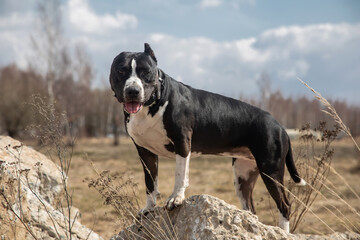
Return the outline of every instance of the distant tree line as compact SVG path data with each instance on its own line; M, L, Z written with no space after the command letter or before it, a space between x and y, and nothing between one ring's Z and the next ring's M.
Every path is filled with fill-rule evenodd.
M110 89L92 89L86 82L75 79L74 75L69 73L55 81L53 90L55 110L65 114L69 127L64 129L64 134L69 134L80 137L102 137L111 134L117 136L124 133L124 129L122 105L117 102ZM29 137L29 125L41 124L41 120L36 118L36 111L30 103L34 95L42 97L45 99L50 99L45 78L33 69L21 70L14 64L0 68L0 133L14 137L23 138Z
M308 123L315 127L320 121L326 121L329 125L327 126L331 128L331 124L335 124L334 120L328 115L321 110L326 110L324 106L316 99L303 96L297 97L285 97L280 90L272 90L271 80L267 73L263 72L258 80L258 84L260 95L259 99L254 98L250 99L242 98L241 99L259 107L269 112L283 125L287 128L299 128ZM328 99L333 106L344 123L349 127L353 136L360 136L360 105L352 105L343 100L334 100Z
M321 121L325 121L329 124L335 124L334 120L329 116L321 111L326 110L319 102L318 100L309 98L304 96L300 97L284 97L281 91L275 91L269 95L269 97L264 101L254 99L249 101L255 105L259 106L271 113L279 122L287 128L301 128L304 124L309 123L313 126L315 126ZM360 106L350 105L346 101L336 100L329 100L345 124L350 128L351 132L354 136L360 136Z
M55 78L52 92L57 112L64 113L69 124L70 128L64 128L64 133L79 137L102 137L113 135L117 140L119 135L125 134L122 105L118 103L109 87L103 88L91 88L92 72L91 65L85 64L82 70L88 74L72 71L59 75ZM21 138L29 137L29 125L37 123L36 111L29 103L34 94L42 96L49 100L47 81L45 77L32 68L25 70L19 68L14 64L0 68L0 134ZM264 87L260 84L261 99L242 99L268 111L282 124L288 128L299 128L306 123L311 123L315 125L321 120L333 122L327 115L320 111L324 108L317 100L304 97L293 98L284 96L280 91L269 91L270 87ZM340 116L355 136L360 135L360 107L351 105L344 101L333 101L332 103ZM268 93L262 93L265 88Z

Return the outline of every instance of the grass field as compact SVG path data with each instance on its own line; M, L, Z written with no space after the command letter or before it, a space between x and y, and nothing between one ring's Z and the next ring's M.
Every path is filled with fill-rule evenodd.
M73 205L79 208L81 213L81 222L95 231L106 239L120 230L119 225L120 219L116 216L116 212L109 206L104 205L100 195L95 189L89 188L85 178L97 178L91 166L89 160L93 161L95 165L100 171L109 170L113 173L118 172L128 172L138 184L138 188L141 206L145 206L145 188L143 171L134 146L129 138L123 137L120 142L120 146L114 147L111 139L80 139L76 141L71 168L69 174L69 186L73 191ZM186 196L197 194L209 194L220 198L231 204L241 207L235 193L233 183L233 176L230 158L211 156L202 156L191 160L190 165L190 186L187 190ZM341 221L335 217L336 213L332 206L336 207L359 231L360 227L360 201L336 174L330 172L329 179L334 185L336 191L351 207L333 196L326 190L322 190L327 200L319 196L311 208L313 212L329 225L334 231L344 231L348 230ZM332 147L336 150L331 165L347 182L355 191L360 196L360 158L359 153L354 147L351 141L347 139L334 141ZM159 189L162 198L157 205L161 205L172 192L174 183L175 160L160 158L159 163ZM254 201L258 216L261 221L268 224L274 224L272 214L279 215L269 209L269 204L273 204L261 179L259 178L254 190ZM331 230L322 223L309 212L296 232L301 233L313 233L320 234L331 233ZM294 142L293 146L295 155L300 144ZM324 206L332 209L335 215L325 210ZM288 171L285 178L289 177ZM45 148L39 150L44 152Z

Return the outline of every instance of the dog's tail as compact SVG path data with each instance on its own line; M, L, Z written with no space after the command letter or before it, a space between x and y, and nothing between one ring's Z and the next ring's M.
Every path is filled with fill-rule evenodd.
M293 159L291 144L290 139L288 140L289 144L289 147L288 152L286 156L286 165L291 177L297 185L301 186L305 186L306 185L306 181L304 179L300 178L300 176L297 170L294 162Z

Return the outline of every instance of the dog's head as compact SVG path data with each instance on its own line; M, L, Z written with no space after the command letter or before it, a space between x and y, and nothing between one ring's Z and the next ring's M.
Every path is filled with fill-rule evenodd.
M132 53L134 52L123 52L116 56L111 66L110 79L111 87L115 94L115 96L119 102L124 104L125 111L131 114L134 114L140 111L143 107L151 104L160 98L161 84L159 80L159 71L157 67L157 61L153 51L147 43L145 43L145 48L144 52Z

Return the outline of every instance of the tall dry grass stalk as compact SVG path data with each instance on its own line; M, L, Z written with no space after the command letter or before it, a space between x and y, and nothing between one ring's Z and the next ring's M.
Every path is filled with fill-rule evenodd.
M301 145L296 149L297 154L294 158L300 174L306 181L309 186L303 187L297 187L290 179L287 183L285 189L288 194L292 207L292 212L290 216L291 232L296 230L309 211L312 214L332 232L335 230L327 223L328 219L322 219L311 210L311 207L319 197L326 203L320 207L332 215L332 219L336 219L346 230L359 232L360 228L360 215L356 208L351 206L328 179L330 172L334 173L355 196L360 200L359 196L346 180L331 165L331 163L334 151L331 146L332 142L336 139L339 132L343 132L352 139L353 143L360 152L360 148L351 134L349 129L340 118L335 109L320 93L316 91L300 79L297 79L315 94L315 98L326 107L327 110L321 110L326 114L334 118L335 124L332 129L328 129L325 122L322 122L312 131L309 124L305 125L300 131L302 136L300 137ZM353 215L348 216L344 213L345 209Z
M300 130L301 136L300 138L301 146L295 149L297 153L294 157L300 176L305 179L305 180L310 187L297 187L290 178L287 183L288 195L292 210L290 217L291 227L291 232L293 232L297 229L312 205L313 205L323 187L328 177L330 170L329 166L330 166L334 151L331 147L332 142L336 139L339 129L337 125L331 130L328 129L325 122L320 122L318 126L313 130L310 128L310 124L304 125ZM293 195L298 196L294 199Z
M328 100L321 95L321 94L311 87L305 82L302 79L298 78L297 79L315 94L315 98L327 108L329 110L321 110L325 113L332 117L336 123L340 125L341 131L342 131L349 136L360 153L360 148L359 146L352 135L349 128L346 126L336 111L334 107L330 104Z
M29 213L24 210L22 204L24 200L22 194L24 194L23 186L30 190L30 191L39 202L50 219L58 239L72 239L72 229L77 216L71 216L72 198L67 183L67 175L71 161L71 152L69 153L63 141L61 130L63 126L60 115L56 114L54 105L48 105L47 101L39 96L33 96L29 105L34 109L34 118L40 119L42 124L34 126L27 131L35 133L42 143L49 143L54 151L60 166L60 170L63 190L63 194L57 199L60 206L55 210L58 210L63 214L64 218L62 223L57 222L46 206L45 201L40 195L34 187L34 184L30 183L28 176L30 169L22 169L22 151L23 145L15 146L6 146L5 150L16 159L14 170L8 170L13 172L7 173L16 177L14 178L5 175L0 177L1 186L5 179L6 187L2 188L0 192L0 196L5 200L5 207L21 222L27 233L31 235L35 239L43 238L35 233L30 221ZM11 228L16 229L17 225L16 221L11 221ZM37 168L37 175L41 176L39 169L40 165L35 165ZM16 193L16 198L11 196ZM1 168L5 167L0 164ZM63 204L65 201L65 207ZM61 227L65 225L65 228Z
M104 204L112 206L118 214L118 219L121 220L119 227L125 227L133 223L132 219L135 218L139 208L138 196L137 191L137 185L131 177L127 174L118 172L116 173L112 173L109 171L100 171L90 159L89 161L93 170L97 176L95 179L85 178L85 182L88 182L88 187L96 189L104 200Z
M59 168L62 184L62 190L55 200L55 209L61 213L61 218L55 216L53 212L48 208L46 203L29 179L28 176L30 169L22 169L21 162L23 156L21 156L23 145L17 146L6 146L6 151L16 159L14 172L9 174L16 178L7 179L0 175L0 186L5 181L6 185L0 191L0 195L5 201L5 206L22 224L26 231L35 239L43 239L42 233L37 231L35 235L34 226L31 225L29 213L23 210L22 201L24 201L22 194L23 190L23 186L27 188L39 203L49 218L51 222L49 227L55 230L54 237L57 239L65 239L70 240L74 238L73 228L76 220L79 217L78 212L72 214L72 193L68 185L67 180L72 158L74 139L72 137L69 145L69 141L65 141L63 133L63 129L68 127L65 115L57 112L54 105L49 103L45 98L35 95L32 98L29 104L34 111L34 116L40 124L31 126L28 130L35 137L38 139L40 144L47 147L48 157L54 162L60 165ZM35 166L38 177L42 174L40 170L42 164L39 161ZM13 220L12 228L16 229L17 223ZM6 170L0 161L0 170ZM13 197L14 193L17 197ZM43 217L39 215L39 219Z
M306 188L294 188L293 184L289 183L286 190L293 200L291 208L295 210L291 216L292 226L291 231L293 232L298 226L308 211L309 211L326 226L329 230L334 231L326 222L325 219L320 219L310 208L319 195L322 197L330 207L322 206L327 211L337 219L349 231L354 231L359 232L360 228L360 213L343 198L337 191L334 185L327 179L330 172L332 172L339 177L355 196L359 200L359 196L355 191L341 175L331 166L331 162L333 151L330 147L331 143L335 140L338 132L341 131L350 137L358 151L360 152L359 146L353 137L349 129L344 123L332 105L319 93L298 77L298 80L314 93L316 99L325 106L327 110L321 110L333 118L336 124L334 130L326 130L323 123L316 130L322 132L322 138L316 141L322 143L321 154L317 154L315 150L316 148L313 134L305 132L309 130L309 126L302 129L303 133L302 140L305 144L305 149L300 150L299 156L297 160L297 164L299 169L300 175L304 177L308 184ZM356 221L349 219L344 213L343 207L347 209L355 215ZM333 200L342 203L341 210L332 204Z
M335 233L335 230L328 225L325 221L318 216L315 212L311 210L310 206L309 206L306 204L299 198L288 188L270 176L264 173L262 173L270 179L272 180L284 188L285 191L301 205L308 211L310 212L322 223L331 231L334 233Z
M157 207L154 212L144 213L140 213L140 207L137 186L138 184L134 182L133 178L126 173L112 173L109 171L99 171L93 162L89 160L92 167L97 176L95 179L86 178L85 180L90 188L96 189L104 200L104 204L112 206L116 212L119 220L117 221L119 229L123 229L127 239L136 239L143 238L138 234L130 229L129 225L136 224L138 231L143 232L147 239L154 240L169 240L178 239L176 232L168 214L167 211L165 215L159 214L159 210Z
M350 190L359 201L360 199L360 197L356 192L349 184L342 175L338 173L333 167L329 165L329 167L331 171L332 172L346 185L349 190L350 188Z
M321 110L325 113L334 119L335 122L340 126L340 130L346 134L352 141L359 152L360 152L360 148L358 144L352 135L350 130L344 123L338 114L335 109L326 98L325 98L318 92L301 79L297 78L298 80L315 94L315 98L327 108L329 110ZM344 178L339 174L337 172L334 168L330 167L331 171L339 177L346 185L357 198L360 199L359 195L355 192Z
M38 139L40 144L47 147L47 155L53 162L60 165L60 169L59 169L61 176L63 192L61 197L57 200L57 209L63 214L64 218L65 231L64 231L66 238L70 240L73 238L72 229L78 217L78 210L73 217L72 212L72 193L69 188L67 180L68 178L68 173L70 169L75 142L75 137L70 137L70 139L64 139L64 129L69 128L69 125L65 113L60 113L56 111L55 102L49 103L48 99L37 95L33 95L29 103L35 110L35 117L40 119L41 124L31 126L31 131L35 133L33 136Z

